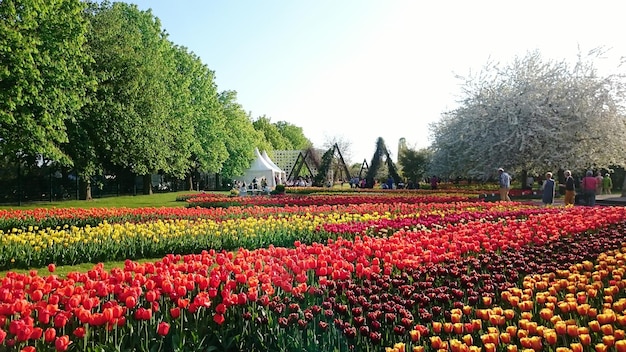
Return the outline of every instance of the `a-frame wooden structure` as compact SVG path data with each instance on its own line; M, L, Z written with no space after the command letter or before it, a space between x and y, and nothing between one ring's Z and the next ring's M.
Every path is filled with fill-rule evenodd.
M290 173L287 179L292 181L297 179L302 171L303 167L307 170L312 177L316 177L319 170L323 169L327 170L333 165L322 165L325 163L319 161L319 156L313 154L316 152L310 148L303 155L300 151L293 168ZM341 175L343 180L349 181L351 177L348 166L347 166L339 148L337 144L335 143L332 148L333 158L329 159L330 162L336 159L337 161L335 172L335 174Z
M366 159L364 159L360 170L358 175L359 179L359 180L365 177L369 169L369 166Z
M299 177L303 167L305 167L309 175L315 176L314 170L317 170L317 168L313 168L309 165L311 161L310 153L312 153L310 149L305 151L304 155L300 152L295 162L294 166L288 175L287 180L294 181Z

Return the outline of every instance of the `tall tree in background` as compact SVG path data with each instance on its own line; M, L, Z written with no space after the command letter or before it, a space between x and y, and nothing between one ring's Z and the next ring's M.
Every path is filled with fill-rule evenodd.
M176 124L186 121L178 118L183 110L173 111L179 91L171 92L172 85L167 83L172 79L177 80L175 58L171 43L167 40L159 21L148 11L140 11L137 6L118 2L111 4L104 2L98 5L92 3L88 16L90 20L89 47L95 62L89 67L90 74L97 78L98 86L84 110L84 115L75 128L87 130L94 149L98 155L98 161L82 160L81 165L94 164L96 168L111 165L126 169L135 175L144 175L144 193L151 193L151 174L159 171L173 172L178 164L172 162L176 157L176 134L185 133L179 137L190 137L188 128ZM91 168L82 168L81 176L88 184Z
M281 132L275 124L271 123L270 118L265 116L261 116L253 122L254 128L262 133L267 141L271 144L273 150L294 150L290 140L282 135Z
M82 69L89 57L85 50L86 23L81 14L83 3L78 0L60 0L52 1L30 0L1 0L0 5L0 138L0 153L13 158L18 155L41 156L68 164L70 160L60 147L68 139L65 126L65 120L75 118L83 103L88 80Z
M214 72L201 62L200 58L183 47L174 46L177 67L176 71L180 78L181 82L172 81L173 85L172 91L180 90L180 94L173 95L176 99L172 109L174 113L170 119L175 128L183 129L185 133L176 134L173 141L178 147L175 154L174 163L179 163L172 169L172 175L178 178L187 177L189 185L189 189L193 189L194 176L202 172L218 172L221 168L228 155L224 140L226 133L226 119L222 111L218 98L217 87L214 80Z
M219 94L219 100L223 114L228 122L224 141L228 152L228 158L224 162L220 172L227 177L234 177L243 175L250 166L250 162L254 157L254 148L255 146L262 150L267 150L270 146L265 139L263 134L255 129L250 118L236 100L236 92L232 91L225 91Z
M429 169L432 156L431 150L423 149L416 150L408 148L402 148L398 157L398 162L402 167L402 173L404 177L416 184L426 175Z
M612 165L626 166L626 120L624 116L624 82L619 74L600 77L591 60L583 60L582 56L572 68L565 62L544 61L537 52L532 52L521 58L517 58L508 66L489 64L475 77L464 78L464 98L457 109L444 114L441 120L431 126L434 152L432 169L436 174L444 176L471 176L485 178L494 175L498 167L503 167L515 173L531 172L541 174L548 170L555 172L561 169L584 170L590 168L607 168ZM592 51L589 57L595 57L602 52Z
M287 122L283 121L279 121L274 124L278 130L281 135L290 142L291 146L294 150L305 150L312 146L312 142L304 135L302 127L299 127Z

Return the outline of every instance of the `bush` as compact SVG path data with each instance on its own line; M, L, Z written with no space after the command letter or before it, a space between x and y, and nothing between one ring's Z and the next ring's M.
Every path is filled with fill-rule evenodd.
M275 189L270 193L273 194L285 194L285 185L280 184L275 187Z

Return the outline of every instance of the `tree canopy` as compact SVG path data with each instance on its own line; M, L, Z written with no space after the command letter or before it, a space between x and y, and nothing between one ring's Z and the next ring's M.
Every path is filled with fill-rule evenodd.
M581 57L573 66L564 61L546 61L536 52L529 52L525 57L517 58L507 66L488 63L477 76L458 77L463 80L463 98L459 103L459 107L444 114L440 121L431 125L433 156L432 172L444 176L467 176L487 178L494 175L499 166L515 172L527 171L542 174L546 171L563 169L582 170L590 168L603 168L626 165L626 138L626 120L624 116L624 84L620 75L600 76L592 61L600 52L594 51L586 58Z
M68 141L65 124L68 119L74 119L84 102L85 91L90 82L82 70L89 59L85 47L87 24L81 15L84 5L80 0L41 1L37 0L1 0L0 7L0 152L5 156L18 155L41 156L68 164L72 162L61 148L61 144Z

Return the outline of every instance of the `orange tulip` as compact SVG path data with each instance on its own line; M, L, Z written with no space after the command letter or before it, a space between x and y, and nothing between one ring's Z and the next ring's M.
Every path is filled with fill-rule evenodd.
M599 343L595 345L595 351L598 352L606 352L608 350L608 346L602 343Z
M503 311L503 314L507 321L508 320L512 320L515 316L515 311L512 309L507 309Z
M518 346L516 345L507 345L506 347L506 351L509 352L518 352Z
M546 320L550 320L554 315L554 314L553 310L546 308L542 308L539 313L539 315L542 319Z
M524 338L529 336L528 331L524 329L518 329L517 332L517 336L519 339Z
M473 344L473 338L471 334L467 334L462 337L463 342L467 345L470 346L474 345Z
M552 325L555 325L558 321L562 321L562 320L561 316L557 315L555 315L550 318L550 323L551 321Z
M430 339L431 347L434 349L438 349L442 347L443 342L440 336L431 336Z
M615 342L615 347L617 352L626 352L626 340L624 340L623 339Z
M452 352L460 352L461 348L461 344L462 346L463 344L460 340L456 339L452 339L449 341L449 345Z
M616 316L616 322L621 326L626 326L626 315L620 315Z
M460 323L461 321L461 314L451 314L450 318L452 323Z
M418 342L421 338L421 334L419 330L412 330L409 332L411 339L411 341L414 342Z
M535 298L536 302L542 305L547 301L547 300L546 296L542 294L538 294Z
M517 332L517 326L513 325L506 327L506 331L509 335L514 336L516 336Z
M576 307L576 310L578 314L583 316L587 315L588 312L590 308L590 305L586 303L582 304L581 304Z
M579 334L578 326L576 325L567 325L567 335L570 337L577 337Z
M580 334L578 337L580 341L580 343L584 346L589 346L591 343L591 336L588 334Z
M583 352L583 345L581 343L575 342L570 344L570 349L571 347L572 352Z
M559 309L561 313L567 313L571 310L568 308L570 308L568 303L562 301L557 304L557 306Z
M439 334L441 333L442 329L442 323L440 322L432 322L432 329L434 333Z
M499 336L500 341L504 344L509 344L511 341L511 336L510 334L506 332L502 332Z
M523 348L532 348L532 344L531 339L530 337L523 337L521 338L520 339L520 344L521 344Z
M622 329L615 329L613 335L616 339L617 340L622 340L626 338L626 331Z
M557 343L558 337L558 336L554 330L550 330L552 331L548 331L544 332L544 336L543 336L546 340L546 342L550 345L554 345Z
M566 323L562 321L558 321L554 326L555 331L558 335L562 336L566 334L567 332L567 327Z
M600 325L599 321L595 320L593 320L588 323L588 325L589 327L592 332L596 332L596 333L600 331Z
M520 313L520 318L523 319L531 320L533 317L533 316L532 312L528 311L525 311Z
M602 342L608 347L612 347L615 343L615 337L611 335L606 335L602 337Z
M485 343L484 346L485 352L495 352L496 350L496 345L492 343Z
M455 323L452 326L454 333L458 335L462 334L464 330L464 324L459 322Z
M424 346L414 346L412 350L412 352L424 352Z
M471 321L473 328L474 331L478 331L482 330L482 320L478 319L474 319Z
M444 322L443 325L443 331L446 333L451 333L452 331L452 323L448 322Z
M609 324L605 324L600 326L600 329L604 335L613 335L613 330L614 332L613 325Z

